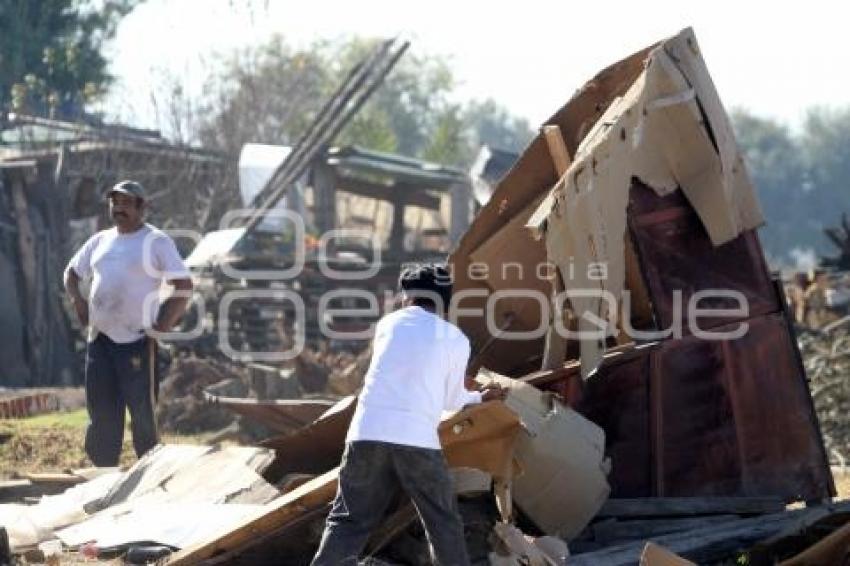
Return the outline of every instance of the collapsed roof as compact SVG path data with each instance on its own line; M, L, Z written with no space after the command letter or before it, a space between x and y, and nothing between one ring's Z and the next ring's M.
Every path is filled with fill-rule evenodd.
M710 77L691 28L637 53L605 69L585 85L546 124L559 127L566 152L563 171L558 171L543 133L539 134L500 183L452 255L456 291L483 288L489 292L522 288L548 297L554 289L603 289L619 301L626 281L627 245L626 222L629 191L635 179L661 196L680 190L697 214L715 247L764 222L755 194L728 118ZM502 339L485 328L482 319L468 318L459 322L477 346L488 345L481 362L493 370L511 374L518 370L517 359L534 360L543 356L543 335L509 350L495 347ZM503 331L518 332L541 328L540 309L536 300L525 295L502 298L495 310ZM571 304L580 330L594 330L593 315L609 322L616 317L599 297L572 297ZM582 340L580 346L583 376L592 375L603 357L605 340ZM550 262L557 266L558 277L542 276L537 266ZM606 264L606 278L593 278L593 264ZM466 307L483 307L483 297L469 297ZM522 266L512 274L504 265Z

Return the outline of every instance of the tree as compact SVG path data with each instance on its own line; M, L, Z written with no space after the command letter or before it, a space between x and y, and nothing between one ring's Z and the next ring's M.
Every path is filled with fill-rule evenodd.
M795 247L809 247L817 236L814 232L807 233L799 219L794 218L795 214L806 207L804 189L806 172L805 161L796 140L787 127L773 120L757 117L743 110L736 109L731 114L738 141L743 151L759 196L766 222L761 231L762 241L770 256L780 259L788 259L790 250Z
M81 116L85 102L103 96L113 79L102 51L106 43L113 38L120 20L138 4L140 0L0 0L0 108L7 110L68 118L75 118Z
M472 143L477 146L485 145L504 150L520 153L533 138L534 134L527 120L511 115L509 111L492 99L488 99L484 101L473 101L468 104L465 110L465 119L467 126L476 136Z
M850 212L850 108L841 109L812 108L808 112L802 128L799 145L806 162L810 182L806 196L807 206L804 210L814 229L820 231L825 227L839 224L842 212ZM823 235L818 242L818 250L822 252L827 245Z
M245 142L293 145L325 101L342 81L347 72L374 47L375 41L357 38L341 43L317 42L302 49L294 49L279 36L265 45L228 56L210 76L198 138L206 145L235 157ZM481 142L517 150L532 137L528 126L491 100L464 106L449 101L456 81L443 58L407 52L380 87L335 140L340 145L355 145L467 167Z
M821 256L835 253L824 233L825 228L838 225L844 212L850 212L850 186L850 108L840 109L811 108L808 112L799 133L793 133L784 125L773 120L759 118L743 110L733 112L732 117L739 143L744 153L760 197L767 224L762 230L762 242L771 256L784 262L792 260L793 248L812 249Z
M474 156L466 121L460 106L453 106L448 108L438 116L434 129L428 144L423 153L422 158L442 164L465 167L469 165L470 161Z
M245 143L252 142L286 145L294 144L318 111L324 99L330 94L331 72L326 59L327 44L316 43L303 50L292 49L278 36L262 46L229 54L207 80L207 97L203 102L198 135L203 145L220 150L233 157L237 156Z

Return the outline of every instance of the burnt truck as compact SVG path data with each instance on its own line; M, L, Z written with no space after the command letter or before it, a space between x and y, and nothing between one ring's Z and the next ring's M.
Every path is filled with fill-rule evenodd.
M465 171L398 155L349 146L329 148L317 154L305 172L252 230L237 224L251 209L233 210L223 217L219 229L204 235L187 258L198 291L182 329L197 337L185 346L206 355L224 355L246 361L280 361L298 342L313 346L324 341L334 347L359 348L369 343L366 332L393 299L398 273L404 262L445 260L451 246L469 225L473 207L470 177ZM240 156L239 183L243 205L249 205L290 152L288 147L247 143Z

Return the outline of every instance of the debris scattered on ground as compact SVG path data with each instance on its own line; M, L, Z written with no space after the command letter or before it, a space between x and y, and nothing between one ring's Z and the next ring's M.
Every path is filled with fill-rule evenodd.
M798 342L810 382L810 389L818 416L825 445L832 459L842 466L849 464L850 453L846 451L850 444L850 378L850 321L843 319L844 323L817 330L803 330L798 333Z
M97 556L106 558L123 554L137 543L165 545L172 549L184 547L237 523L279 495L279 491L259 476L273 459L273 452L260 448L172 445L159 446L147 454L126 472L115 470L79 484L58 495L42 497L36 505L0 504L0 523L6 526L11 548L17 552L29 551L41 543L58 538L66 549L81 550L85 546L93 547Z
M536 179L538 195L519 205L503 195L521 196L521 183L499 185L470 232L489 235L466 253L504 265L507 227L525 235L511 251L530 261L536 253L564 260L568 252L580 251L582 266L602 258L618 269L608 290L618 297L624 280L642 292L648 329L664 321L671 281L691 290L719 275L744 289L757 312L745 320L752 332L738 341L700 341L694 333L648 345L623 343L619 348L593 337L562 345L552 333L534 343L504 345L502 331L532 325L540 311L521 308L505 317L505 328L470 334L479 366L504 370L508 378L484 369L477 377L482 384L496 382L510 389L506 401L478 404L443 418L438 433L448 465L452 467L470 558L498 566L619 565L677 566L718 562L750 564L845 559L850 502L830 503L832 479L784 312L751 229L760 218L732 133L690 29L607 68L546 124L564 148L554 169L542 137L531 144L507 177ZM161 386L161 418L166 431L217 430L216 438L263 439L259 447L160 445L125 472L40 474L1 487L17 502L0 506L0 521L12 550L54 557L59 546L96 559L165 560L172 565L239 562L305 564L315 550L338 480L345 435L370 356L318 347L285 364L232 363L191 356L175 359ZM800 338L829 447L837 459L850 437L840 420L846 413L844 367L850 344L840 319ZM427 563L427 539L411 505L401 497L368 542L367 553L374 564ZM728 258L749 266L741 282L729 271ZM245 433L249 417L275 433ZM722 270L703 266L695 257L724 261ZM30 505L34 490L59 491ZM769 397L759 380L776 374ZM527 220L546 241L529 238ZM643 251L676 258L670 265ZM629 209L642 206L644 215L629 218ZM730 313L721 302L709 314ZM562 178L545 180L550 170Z
M248 421L240 420L227 407L244 400L243 406L251 401L312 399L336 399L356 392L362 384L370 359L368 350L356 354L349 351L333 351L327 348L311 349L307 348L287 366L276 366L254 363L245 364L192 356L175 358L161 383L158 410L160 426L163 431L185 434L196 434L204 432L219 432L222 438L255 440L283 430L273 428L258 429L252 421L249 407L239 413L248 416ZM216 403L217 398L225 398L233 403Z
M167 374L161 381L157 411L160 430L185 434L195 434L220 430L233 422L233 415L222 408L207 403L204 398L204 388L224 382L232 382L242 385L247 394L248 371L234 365L210 359L188 357L173 359Z

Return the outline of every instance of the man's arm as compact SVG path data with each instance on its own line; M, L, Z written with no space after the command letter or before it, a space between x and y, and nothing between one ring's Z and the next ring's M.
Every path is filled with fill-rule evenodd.
M72 267L68 267L65 272L64 277L64 286L71 299L79 321L83 327L88 326L89 320L89 315L88 304L86 300L82 295L79 288L80 278Z
M465 375L470 353L469 341L464 341L458 348L447 386L447 392L444 410L452 411L461 409L469 405L495 400L504 400L508 392L493 383L481 389L476 382L474 376Z
M177 323L186 310L188 304L190 299L193 286L192 282L190 278L180 278L168 281L175 289L176 293L169 297L161 306L158 313L156 322L153 326L153 330L160 332L169 332Z

